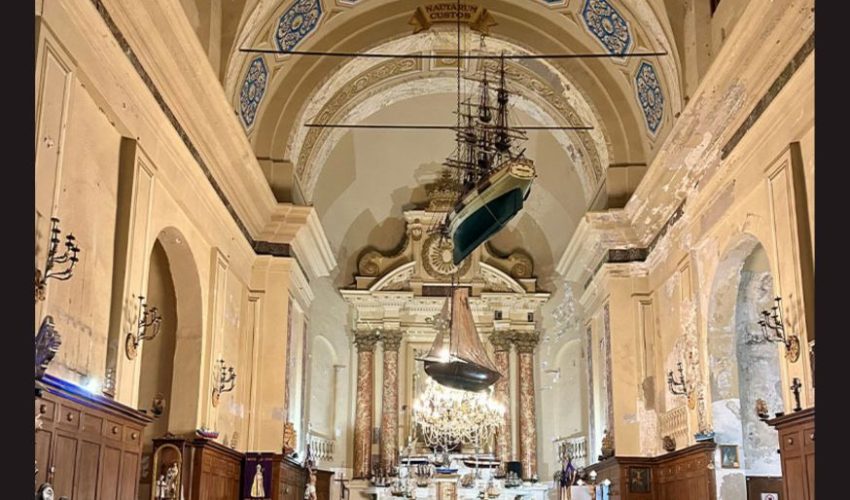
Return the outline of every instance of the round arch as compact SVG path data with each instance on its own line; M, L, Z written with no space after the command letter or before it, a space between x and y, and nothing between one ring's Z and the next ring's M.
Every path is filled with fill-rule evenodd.
M739 233L730 240L716 268L709 297L706 330L707 368L711 406L711 418L717 441L738 446L738 461L741 469L716 469L718 494L723 498L730 498L742 491L746 492L745 475L776 476L781 474L780 460L775 451L778 446L776 431L758 419L754 407L757 399L764 399L771 411L782 411L783 403L779 345L759 340L760 329L758 323L760 311L771 308L774 295L774 278L767 251L758 238L750 233Z

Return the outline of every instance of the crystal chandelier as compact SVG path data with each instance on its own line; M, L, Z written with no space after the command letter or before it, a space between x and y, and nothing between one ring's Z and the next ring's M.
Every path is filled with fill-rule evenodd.
M473 392L454 389L438 384L428 376L424 390L414 402L412 408L413 425L419 430L427 446L434 449L451 450L462 444L470 444L478 449L492 439L496 430L500 427L505 410L505 406L493 399L490 391Z

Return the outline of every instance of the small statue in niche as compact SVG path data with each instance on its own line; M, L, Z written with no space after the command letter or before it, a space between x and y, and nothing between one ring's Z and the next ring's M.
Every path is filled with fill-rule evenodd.
M165 491L166 495L165 498L171 499L178 498L179 483L178 485L179 477L179 467L176 461L168 469L165 476Z
M267 495L265 494L264 481L264 476L263 474L262 465L258 463L256 467L256 471L253 480L251 488L251 498L263 498Z

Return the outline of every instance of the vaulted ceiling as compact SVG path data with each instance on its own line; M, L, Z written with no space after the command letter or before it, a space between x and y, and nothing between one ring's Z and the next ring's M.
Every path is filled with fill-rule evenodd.
M389 250L403 235L402 209L424 201L424 184L435 179L441 162L453 149L452 134L444 131L390 131L305 128L305 123L454 123L456 34L454 23L436 24L417 34L409 22L418 7L441 2L425 0L222 0L222 46L231 48L219 58L223 83L277 199L315 205L339 263L337 286L348 284L359 254L366 246ZM509 87L517 93L513 116L521 123L531 125L591 125L592 131L544 131L530 133L527 153L540 172L525 210L492 240L497 249L508 251L520 247L531 253L543 285L553 279L554 267L582 215L603 196L608 166L648 163L682 105L679 61L665 5L653 0L618 1L614 0L493 0L469 4L485 6L495 22L486 38L464 26L461 44L464 53L606 53L615 56L654 51L668 52L668 56L512 61L508 64ZM241 48L446 55L439 59L334 58L241 52ZM482 70L482 61L466 60L463 69L467 75ZM181 0L192 11L193 0Z

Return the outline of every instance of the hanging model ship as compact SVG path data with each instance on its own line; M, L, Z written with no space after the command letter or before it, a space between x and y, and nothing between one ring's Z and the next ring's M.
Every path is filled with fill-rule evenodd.
M507 224L521 209L530 192L535 173L533 162L523 156L524 149L517 151L515 143L528 140L524 132L509 125L508 118L509 93L506 87L504 57L499 66L499 85L496 91L496 106L491 105L491 91L485 70L477 103L458 102L457 148L455 157L447 159L444 165L455 170L457 201L437 230L445 237L451 238L453 245L453 261L455 266ZM502 376L484 350L475 326L468 299L468 289L453 286L444 309L435 322L438 333L428 354L423 359L425 372L438 383L452 388L470 391L481 391L491 386Z
M501 376L485 351L475 326L473 317L468 302L468 289L452 287L452 295L446 302L441 313L433 322L438 332L435 340L426 356L422 358L425 372L437 382L444 386L467 391L481 391L495 383ZM445 337L447 333L449 338L447 343Z
M524 156L524 149L517 151L516 143L528 140L523 129L510 127L508 120L509 93L506 87L504 58L501 58L499 72L499 85L496 91L496 106L491 105L491 92L486 72L481 82L481 89L478 103L466 103L458 109L459 121L466 121L457 127L457 156L448 160L443 164L458 171L458 201L443 223L442 232L453 240L453 261L456 265L507 224L521 209L530 192L530 188L535 175L535 169L532 161Z

